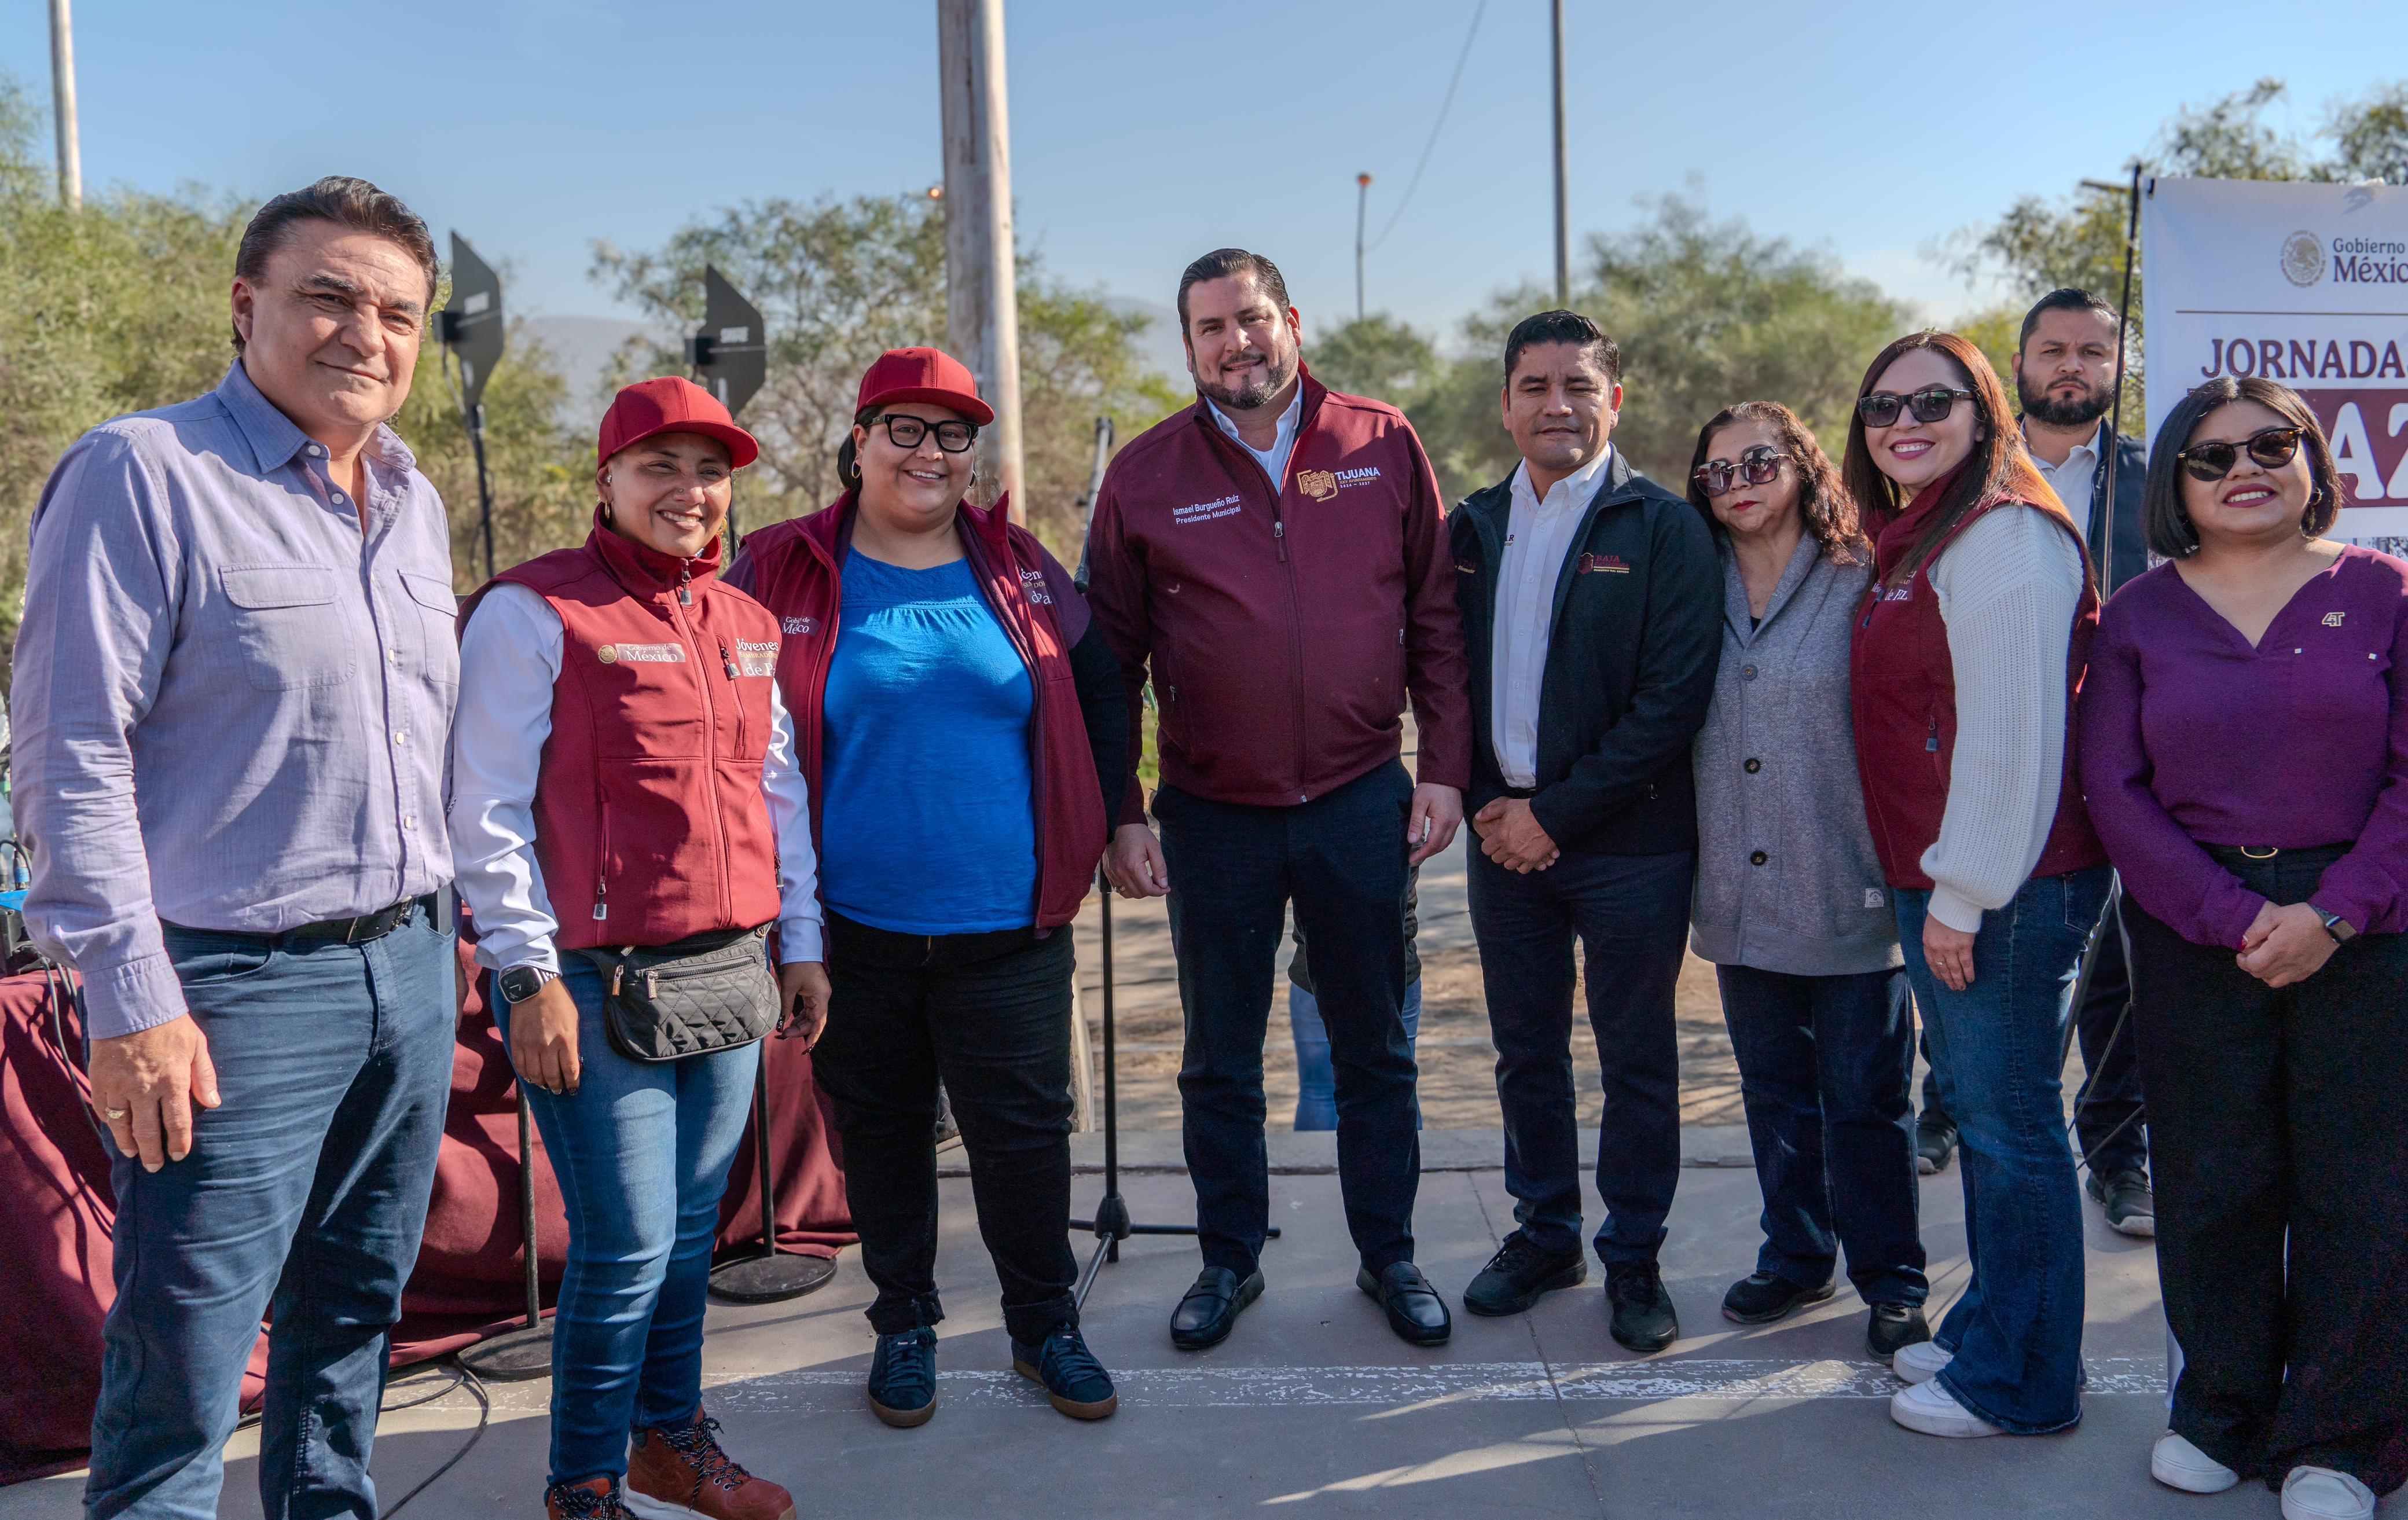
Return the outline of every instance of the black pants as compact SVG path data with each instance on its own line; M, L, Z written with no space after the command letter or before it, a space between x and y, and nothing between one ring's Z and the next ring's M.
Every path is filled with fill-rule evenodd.
M1400 762L1391 762L1319 797L1292 807L1250 807L1212 802L1165 785L1154 799L1172 888L1168 904L1185 1019L1184 1056L1180 1076L1185 1155L1196 1192L1204 1263L1245 1274L1254 1269L1268 1226L1263 1049L1288 903L1312 947L1312 971L1336 1075L1338 1163L1348 1226L1363 1265L1375 1272L1413 1254L1411 1221L1419 1178L1414 1059L1403 1027L1405 825L1412 784Z
M1072 939L1067 929L1039 939L1032 929L932 937L882 931L829 912L827 924L831 1003L826 1028L813 1054L814 1077L831 1097L851 1209L867 1271L879 1292L867 1316L880 1335L932 1326L943 1318L933 1275L939 1225L935 1146L940 1079L966 1145L980 1230L1000 1278L1005 1326L1013 1340L1032 1343L1078 1318L1072 1297L1077 1266L1068 1240L1070 1191Z
M2238 968L2232 950L2189 942L2126 898L2142 1069L2151 1104L2159 1261L2165 1312L2185 1357L2171 1426L2220 1463L2277 1486L2292 1467L2314 1464L2351 1473L2382 1495L2408 1480L2408 1040L2403 1040L2402 1005L2408 1002L2408 935L2364 936L2341 948L2307 981L2275 991ZM2270 862L2229 865L2248 887L2280 905L2307 899L2330 853L2286 853Z
M1604 1097L1596 1183L1606 1210L1594 1244L1601 1260L1610 1265L1656 1260L1679 1177L1679 1070L1674 991L1684 951L1695 865L1694 853L1624 856L1567 853L1546 870L1519 875L1489 861L1473 841L1468 864L1469 906L1480 952L1506 1138L1506 1186L1514 1197L1521 1235L1549 1253L1577 1253L1582 1219L1577 1103L1571 1056L1575 945L1584 949L1588 1014L1599 1059Z

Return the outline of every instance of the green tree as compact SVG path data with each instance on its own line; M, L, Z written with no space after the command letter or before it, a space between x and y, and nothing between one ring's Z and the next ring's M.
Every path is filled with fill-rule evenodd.
M504 569L557 548L581 542L589 531L593 505L591 437L566 423L567 385L552 357L523 324L514 322L482 396L489 475L493 486L494 565ZM439 346L431 339L422 347L409 397L394 423L447 506L455 590L471 591L484 580L479 489L472 443L459 402L455 374Z
M1433 340L1421 331L1383 312L1344 322L1307 346L1304 356L1320 381L1343 393L1369 396L1404 409L1440 375L1442 367Z
M2324 133L2336 143L2332 163L2337 178L2350 181L2382 179L2393 184L2408 185L2408 80L2377 88L2360 100L2331 108Z

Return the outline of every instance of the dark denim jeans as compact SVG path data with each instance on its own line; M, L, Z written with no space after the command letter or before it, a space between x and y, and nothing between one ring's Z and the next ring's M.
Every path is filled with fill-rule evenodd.
M1276 964L1290 900L1311 949L1311 966L1336 1078L1338 1163L1348 1226L1363 1265L1375 1272L1414 1255L1411 1223L1419 1177L1414 1061L1400 1014L1405 987L1404 915L1407 872L1404 829L1412 783L1400 762L1391 762L1312 801L1286 808L1220 804L1164 786L1154 800L1172 887L1168 905L1185 1019L1185 1047L1180 1080L1186 1159L1197 1194L1203 1262L1244 1274L1254 1270L1268 1226L1268 1197L1262 1061Z
M1468 892L1494 1040L1506 1142L1505 1177L1522 1235L1548 1253L1578 1253L1582 1222L1577 1102L1571 1056L1575 943L1584 951L1589 1020L1599 1055L1604 1100L1597 1166L1597 1185L1607 1211L1595 1247L1606 1264L1655 1261L1679 1178L1678 1058L1673 992L1684 954L1695 863L1693 853L1628 857L1567 853L1546 870L1518 875L1488 860L1474 839L1469 846Z
M422 911L392 934L356 947L326 941L270 950L260 938L167 928L165 940L191 1012L208 1038L223 1103L196 1112L193 1153L153 1174L122 1154L113 1158L115 1301L108 1314L85 1501L88 1516L210 1517L218 1513L223 1444L236 1425L243 1372L265 1317L272 1319L259 1467L262 1510L272 1520L377 1514L369 1462L388 1360L387 1337L418 1251L448 1103L453 1050L452 937Z
M1336 1079L1326 1029L1322 1018L1316 995L1291 982L1288 988L1288 1013L1298 1074L1298 1096L1293 1128L1297 1131L1334 1131L1337 1126ZM1409 1050L1414 1046L1422 1004L1422 982L1416 978L1406 990L1401 1011ZM1416 1127L1421 1127L1417 1110Z
M579 1009L580 1089L563 1096L529 1087L527 1097L566 1205L571 1237L553 1331L550 1480L556 1483L625 1473L630 1430L688 1422L700 1406L703 1324L710 1260L727 1169L749 1116L760 1055L758 1044L660 1063L633 1061L611 1047L601 1018L605 982L589 961L566 954L563 979ZM508 1042L509 1007L496 997L495 1020Z
M2079 1422L2086 1277L2079 1192L2066 1125L2060 1072L2071 998L2083 948L2101 911L2112 871L2103 865L2063 875L2031 879L2005 908L1985 913L1974 945L1974 979L1962 993L1947 990L1931 975L1922 951L1929 892L1899 888L1893 893L1907 970L1925 1016L1942 1103L1959 1127L1970 1275L1966 1289L1934 1333L1934 1341L1955 1355L1939 1382L1964 1408L2013 1433L2034 1434L2064 1428Z
M1843 1244L1851 1281L1867 1304L1921 1305L1929 1295L1920 1234L1910 1094L1914 1021L1908 994L1898 974L1885 970L1849 975L1795 976L1742 966L1717 967L1722 1003L1742 1080L1742 1095L1764 1203L1758 1269L1812 1289L1831 1279Z
M815 1077L830 1098L842 1146L847 1194L866 1270L879 1292L867 1313L874 1331L888 1335L936 1324L944 1317L934 1278L939 1223L936 1149L939 1081L964 1140L979 1227L1000 1282L1004 1320L1011 1339L1032 1344L1079 1319L1073 1297L1077 1264L1069 1244L1073 947L1067 928L1039 939L1029 929L929 937L880 930L830 911L827 924L832 997L826 1030L812 1054Z

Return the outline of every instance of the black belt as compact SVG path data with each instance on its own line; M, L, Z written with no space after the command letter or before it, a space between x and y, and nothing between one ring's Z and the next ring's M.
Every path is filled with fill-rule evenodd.
M380 939L405 925L415 911L423 908L432 918L436 901L433 894L403 901L368 914L316 922L275 934L256 934L244 931L193 929L187 932L226 935L255 941L271 948L298 943L335 941L357 945ZM167 925L180 929L186 926Z
M2208 854L2221 864L2230 867L2263 865L2278 860L2286 860L2295 864L2329 866L2355 847L2351 842L2314 847L2232 846L2210 844L2203 847Z

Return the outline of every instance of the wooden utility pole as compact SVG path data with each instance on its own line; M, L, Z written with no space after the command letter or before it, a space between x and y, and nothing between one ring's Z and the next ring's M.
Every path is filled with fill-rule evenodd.
M1555 278L1558 307L1569 307L1570 280L1569 252L1565 34L1564 0L1552 0L1555 242Z
M70 7L70 0L49 0L57 161L61 203L71 211L79 210L82 197Z
M1023 441L1002 0L938 0L950 346L978 378L982 394L996 411L985 455L1010 496L1014 519L1025 520Z

